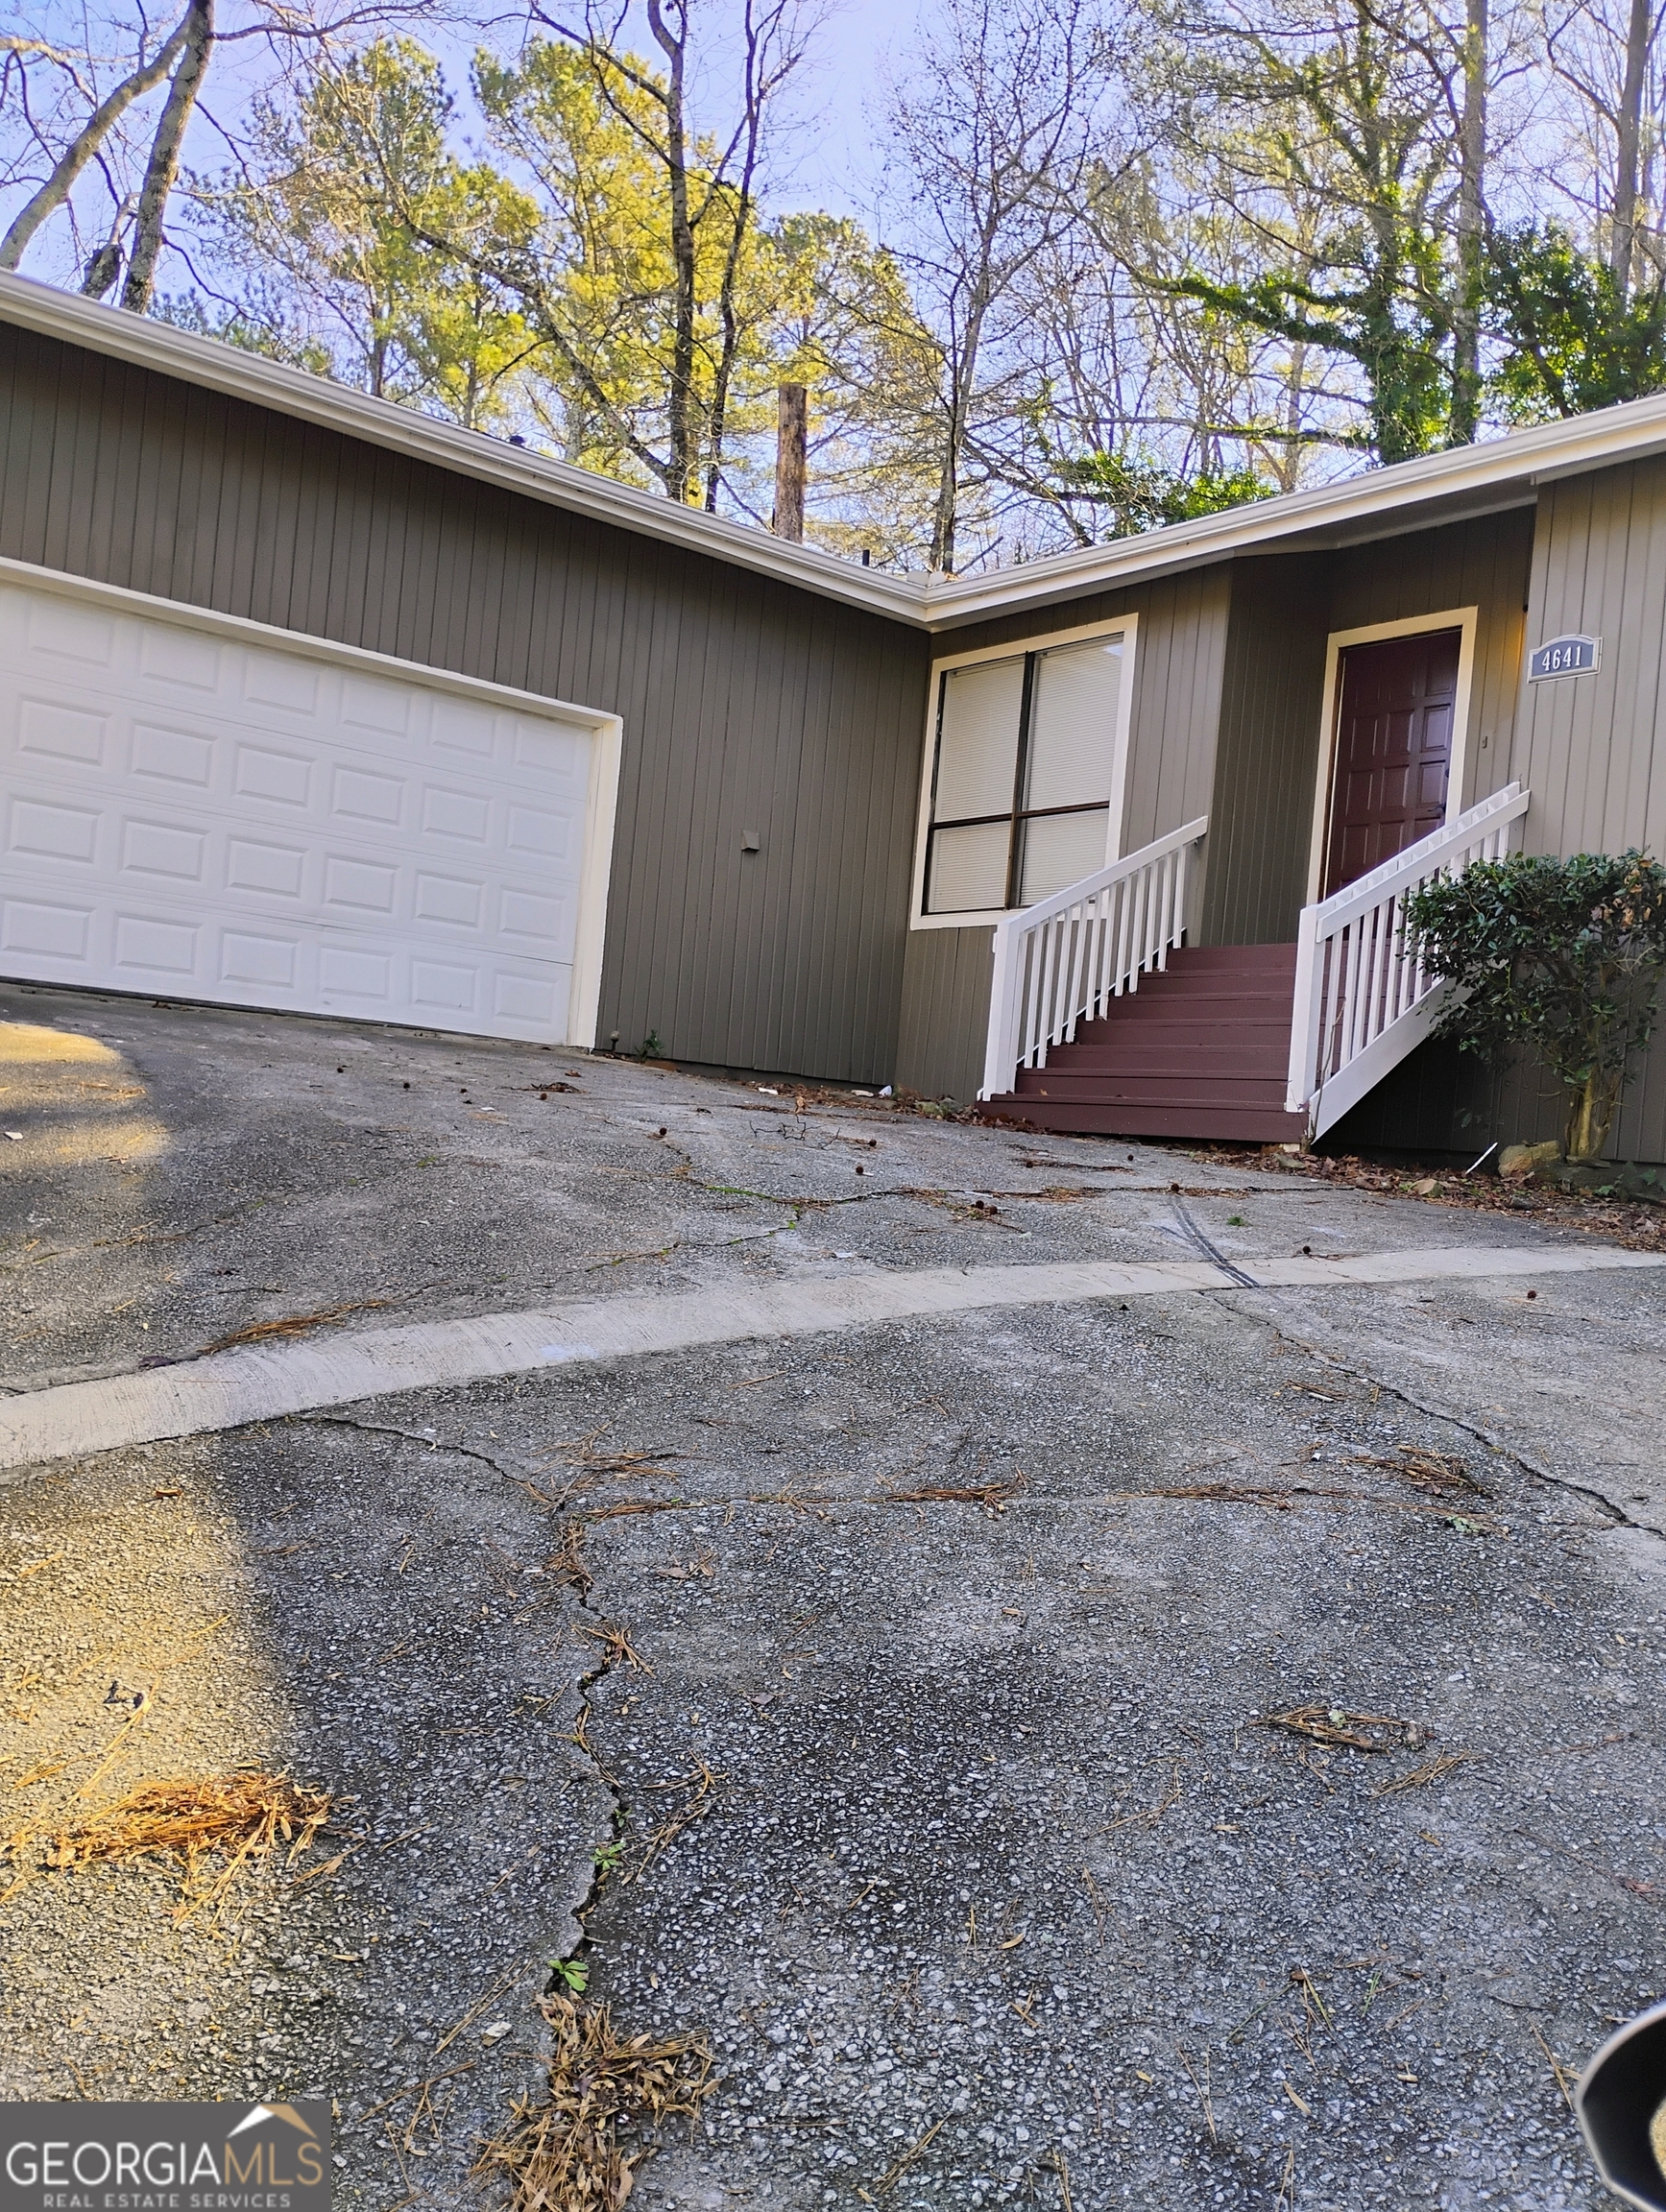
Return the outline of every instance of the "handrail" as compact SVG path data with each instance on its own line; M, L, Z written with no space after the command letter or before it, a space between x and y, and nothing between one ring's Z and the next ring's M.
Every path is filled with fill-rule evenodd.
M1137 989L1140 974L1166 967L1168 952L1185 938L1195 853L1209 829L1205 815L996 924L994 938L994 968L983 1083L978 1096L986 1100L1011 1091L1019 1067L1044 1068L1050 1046L1074 1040L1078 1022L1098 1018L1111 998Z
M1501 857L1519 838L1518 825L1529 809L1531 794L1515 781L1324 900L1303 908L1298 927L1287 1111L1309 1114L1311 1135L1319 1136L1426 1036L1445 996L1445 985L1423 967L1420 951L1405 941L1404 909L1408 898L1441 875L1458 875L1474 861Z

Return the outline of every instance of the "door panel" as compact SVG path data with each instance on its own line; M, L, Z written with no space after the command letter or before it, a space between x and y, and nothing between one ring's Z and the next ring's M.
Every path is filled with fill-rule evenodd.
M0 584L0 973L21 978L371 1019L550 1043L566 1040L589 805L592 730L510 704L465 698L410 673L359 671L260 638L206 634L157 612L108 612L36 587Z
M1438 828L1445 819L1461 633L1453 629L1345 648L1341 656L1335 763L1321 896L1337 890Z

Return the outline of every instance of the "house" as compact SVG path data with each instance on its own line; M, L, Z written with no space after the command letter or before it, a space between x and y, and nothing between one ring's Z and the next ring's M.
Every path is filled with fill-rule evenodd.
M1666 399L1650 399L1099 547L964 580L880 574L23 278L0 277L0 972L16 978L632 1050L651 1036L682 1063L947 1094L1046 1127L1252 1140L1301 1133L1434 1148L1555 1131L1557 1105L1532 1072L1502 1078L1424 1042L1437 994L1404 954L1397 905L1420 875L1492 851L1658 848L1666 822ZM1656 1048L1630 1091L1616 1141L1625 1157L1666 1160L1666 1049Z

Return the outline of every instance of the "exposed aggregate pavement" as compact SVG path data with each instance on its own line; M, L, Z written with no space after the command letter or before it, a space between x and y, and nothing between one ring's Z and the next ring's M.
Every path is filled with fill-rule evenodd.
M472 2146L536 2080L547 1961L575 1957L625 2028L705 2029L724 2077L700 2130L643 2168L635 2200L649 2207L1045 2204L1593 2207L1603 2200L1557 2086L1615 2021L1661 1994L1658 1654L1666 1630L1659 1280L1605 1274L1319 1292L1243 1290L854 1330L437 1391L55 1467L0 1494L0 1785L20 1818L65 1818L116 1736L109 1687L144 1686L153 1700L105 1786L259 1762L330 1788L339 1809L310 1863L246 1878L225 1921L173 1924L177 1886L159 1866L36 1873L0 1907L0 2096L307 2094L335 2097L343 2205L465 2204ZM342 1329L608 1294L961 1262L1191 1257L1198 1234L1230 1258L1480 1242L1562 1249L1573 1231L1296 1183L1244 1160L932 1123L863 1101L803 1113L747 1088L575 1054L1 989L2 1223L12 1390L125 1370L284 1317L347 1307ZM1386 1751L1328 1750L1257 1719L1306 1703L1411 1722ZM1457 1456L1485 1496L1432 1490L1403 1471L1405 1451ZM588 1590L559 1564L577 1521ZM896 1493L986 1489L988 1503Z

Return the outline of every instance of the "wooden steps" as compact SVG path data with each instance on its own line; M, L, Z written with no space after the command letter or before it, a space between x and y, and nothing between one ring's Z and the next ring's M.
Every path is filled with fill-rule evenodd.
M1259 1142L1298 1141L1305 1133L1307 1117L1284 1112L1297 949L1292 945L1190 948L1170 953L1167 970L1142 976L1139 990L1113 1000L1104 1016L1078 1025L1075 1042L1051 1048L1044 1069L1020 1070L1014 1091L979 1105L981 1116L1058 1132Z

